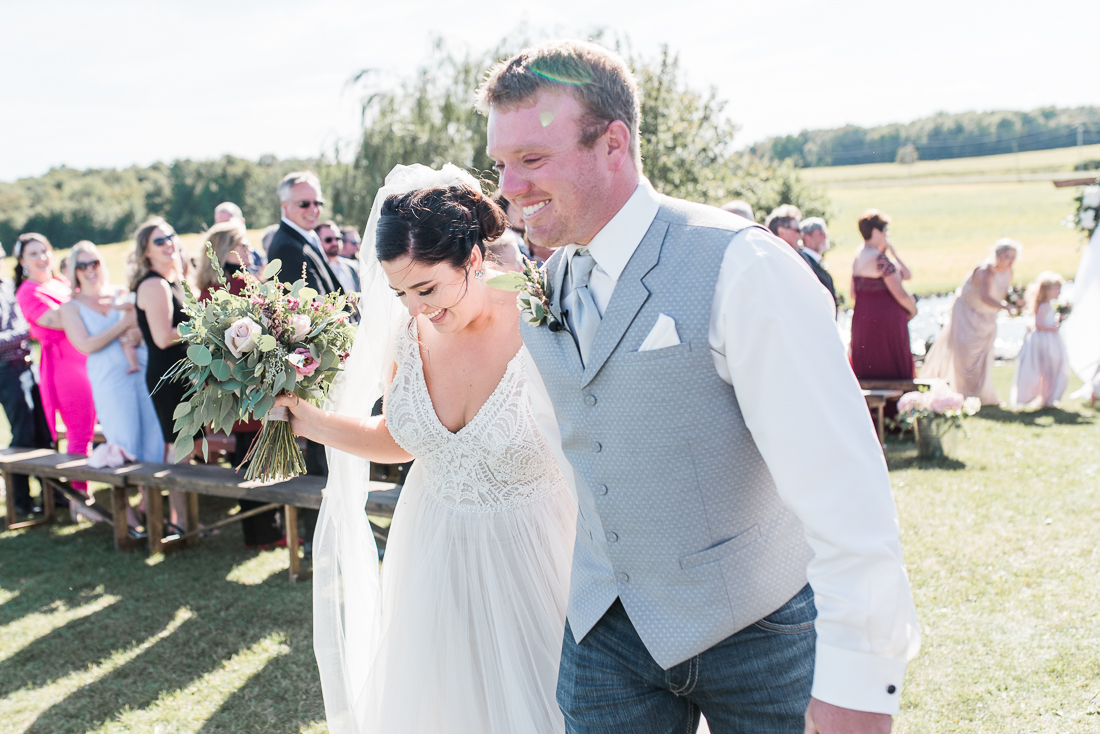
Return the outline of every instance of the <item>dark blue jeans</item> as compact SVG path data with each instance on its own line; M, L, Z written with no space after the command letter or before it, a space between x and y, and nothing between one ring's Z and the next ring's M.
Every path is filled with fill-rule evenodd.
M702 712L713 734L762 733L802 734L813 677L816 634L814 627L816 611L809 584L779 610L666 672L653 660L637 634L619 599L578 645L570 628L566 627L557 694L569 734L694 734Z

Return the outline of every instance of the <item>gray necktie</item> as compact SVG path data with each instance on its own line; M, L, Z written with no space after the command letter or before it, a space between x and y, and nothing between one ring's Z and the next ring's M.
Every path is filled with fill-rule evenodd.
M569 273L571 289L563 304L568 313L567 318L580 352L582 363L587 363L590 350L600 323L601 317L596 307L589 289L589 280L596 263L587 249L580 249L573 256L569 265Z

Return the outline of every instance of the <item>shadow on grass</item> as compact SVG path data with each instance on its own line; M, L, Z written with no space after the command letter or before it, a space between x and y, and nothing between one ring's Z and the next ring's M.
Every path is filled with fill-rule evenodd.
M1014 423L1027 426L1071 425L1092 425L1096 419L1090 415L1058 408L1043 408L1035 410L1027 410L1018 412L995 406L984 406L972 419L987 420L1002 423Z
M31 642L0 662L0 700L17 692L38 713L23 731L39 734L66 734L94 730L126 713L149 708L162 694L184 690L240 652L275 632L281 635L291 652L270 661L272 674L263 669L243 684L248 692L210 692L225 699L215 712L219 732L290 732L325 716L312 650L310 584L289 584L283 570L252 586L225 580L231 569L256 556L245 549L237 526L149 566L144 552L117 553L113 548L111 529L103 524L77 527L34 528L0 537L0 587L19 594L0 606L0 625L10 624L28 615L78 607L110 595L119 601L50 630L47 618ZM203 522L224 518L224 506L207 506L203 497ZM78 679L95 665L103 667L103 674L88 681ZM35 692L72 676L68 682L34 700Z
M889 471L893 471L914 468L923 470L932 469L952 471L966 470L967 464L956 459L945 457L937 459L922 459L918 457L915 441L904 441L900 438L897 443L888 442L885 448L885 455Z

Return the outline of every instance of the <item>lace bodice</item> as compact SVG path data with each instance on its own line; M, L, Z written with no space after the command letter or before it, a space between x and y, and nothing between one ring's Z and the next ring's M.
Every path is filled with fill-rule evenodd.
M505 374L491 395L468 424L453 434L439 421L426 385L414 321L410 328L399 330L396 353L397 371L385 402L386 423L395 441L417 460L423 473L424 491L440 502L471 512L490 512L515 508L538 501L565 488L565 481L545 439L538 429L530 400L522 350L509 362Z

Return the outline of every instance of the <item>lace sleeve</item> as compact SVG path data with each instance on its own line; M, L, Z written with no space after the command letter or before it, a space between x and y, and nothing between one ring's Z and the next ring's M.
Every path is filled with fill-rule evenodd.
M880 254L876 259L876 267L880 275L884 278L894 274L897 272L897 268L889 258L884 254Z

